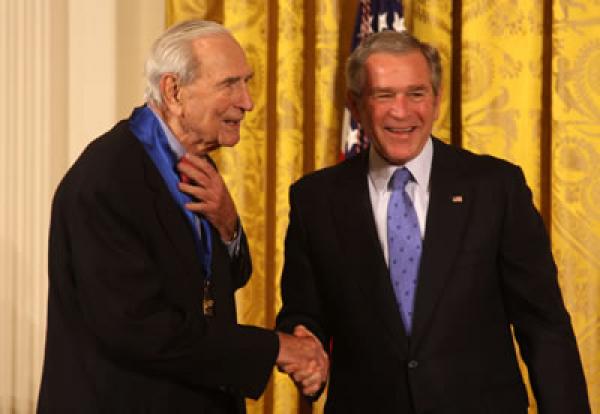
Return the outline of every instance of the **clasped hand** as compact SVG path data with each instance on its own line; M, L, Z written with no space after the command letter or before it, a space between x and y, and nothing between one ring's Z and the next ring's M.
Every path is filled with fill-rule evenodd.
M307 328L302 325L297 325L294 330L293 335L278 332L280 343L280 348L277 360L277 365L280 370L288 374L303 394L307 396L313 396L323 387L327 380L329 369L329 359L320 342Z

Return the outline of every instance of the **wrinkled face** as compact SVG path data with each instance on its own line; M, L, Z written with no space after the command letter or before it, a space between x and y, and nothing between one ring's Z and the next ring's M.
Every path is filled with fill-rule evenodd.
M355 119L361 124L375 149L389 163L402 165L416 157L421 151L431 133L434 121L438 118L439 112L440 96L434 95L431 79L431 72L424 56L418 51L412 51L404 54L374 53L367 58L364 69L364 84L360 96L349 96L350 108Z
M240 127L246 111L252 110L253 104L247 85L253 73L239 44L229 35L216 35L195 40L193 44L193 51L200 63L195 81L180 87L178 98L179 102L178 121L181 130L178 137L186 149L195 154L202 154L222 146L232 146L238 143L240 136Z

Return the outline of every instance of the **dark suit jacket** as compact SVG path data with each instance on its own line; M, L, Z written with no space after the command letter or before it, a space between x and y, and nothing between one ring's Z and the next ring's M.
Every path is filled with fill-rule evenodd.
M39 413L233 413L244 412L242 396L259 397L270 375L278 352L278 340L273 332L236 323L234 292L248 280L251 268L246 238L242 238L241 251L236 261L230 258L217 233L213 230L213 279L216 301L216 317L207 320L202 313L203 271L195 251L192 228L170 194L160 174L138 140L130 132L127 121L122 121L109 132L90 144L59 185L53 202L49 248L49 287L47 343L38 407Z
M278 318L278 328L290 331L295 324L304 323L327 343L332 339L332 361L326 413L422 413L499 414L526 413L527 397L517 362L511 331L512 325L528 368L541 414L589 413L586 387L574 334L557 285L556 270L542 220L535 209L520 169L504 161L454 148L434 139L429 205L411 337L406 336L396 302L375 226L368 189L368 156L365 152L339 165L308 175L292 186L290 193L291 208L282 281L283 306Z

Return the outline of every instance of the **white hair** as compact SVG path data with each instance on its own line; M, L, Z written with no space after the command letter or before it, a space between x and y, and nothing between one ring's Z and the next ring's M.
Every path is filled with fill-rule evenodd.
M172 73L176 75L182 85L188 84L194 80L200 62L195 57L192 50L192 42L199 38L217 35L231 35L229 31L219 24L211 21L197 20L189 20L173 26L160 36L154 43L145 64L145 71L146 84L144 98L147 103L153 103L160 106L162 102L162 97L160 89L160 80L162 75L166 73Z

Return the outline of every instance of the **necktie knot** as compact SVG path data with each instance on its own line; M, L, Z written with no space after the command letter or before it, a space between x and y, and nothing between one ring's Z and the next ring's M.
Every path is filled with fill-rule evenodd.
M390 179L389 184L391 190L404 190L407 183L411 180L412 176L410 172L406 167L402 167L395 170L393 174Z

